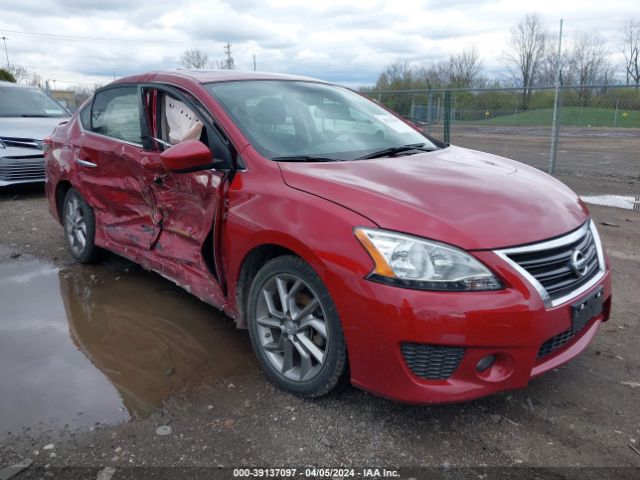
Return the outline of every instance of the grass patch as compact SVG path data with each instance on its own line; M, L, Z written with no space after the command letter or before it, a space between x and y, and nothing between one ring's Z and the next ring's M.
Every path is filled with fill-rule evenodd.
M614 127L640 128L640 111L618 109L617 114L615 109L589 107L563 107L560 112L560 126L569 126ZM457 120L456 123L480 124L506 126L552 126L553 108L530 110L514 114L500 115L501 112L495 113L488 110L489 114L485 119L472 121Z

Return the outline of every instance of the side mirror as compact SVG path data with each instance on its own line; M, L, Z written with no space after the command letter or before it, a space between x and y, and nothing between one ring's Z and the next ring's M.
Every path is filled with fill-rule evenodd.
M203 143L197 140L188 140L172 146L160 154L160 158L163 165L166 170L178 173L185 173L212 168L214 167L213 155L210 149Z

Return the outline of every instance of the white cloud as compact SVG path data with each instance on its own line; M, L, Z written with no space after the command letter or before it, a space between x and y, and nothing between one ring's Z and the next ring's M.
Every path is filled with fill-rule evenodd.
M543 15L551 30L557 29L559 18L564 17L568 35L578 30L597 31L607 39L614 61L618 52L617 31L625 19L637 12L636 0L613 0L609 2L540 0L536 4L499 0L457 0L344 2L336 0L305 2L294 0L188 0L184 1L98 0L3 0L0 34L8 37L7 45L11 63L20 64L61 86L70 86L77 83L106 83L113 78L147 70L178 68L181 53L187 48L200 48L213 60L223 60L223 43L232 42L232 53L238 68L252 69L254 54L260 70L303 74L352 85L372 84L386 64L399 58L415 62L430 61L476 45L488 72L499 72L509 28L534 8ZM5 63L3 52L0 48L0 64Z

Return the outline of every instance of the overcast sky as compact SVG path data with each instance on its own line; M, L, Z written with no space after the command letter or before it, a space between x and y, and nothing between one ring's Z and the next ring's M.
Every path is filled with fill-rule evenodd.
M586 1L582 0L540 0L533 2L506 0L450 0L370 2L266 0L147 0L0 0L0 36L6 36L10 62L38 72L45 79L56 80L56 86L65 88L77 84L104 84L116 77L149 70L179 68L181 53L188 48L200 48L214 61L224 59L223 45L229 41L237 69L253 69L253 54L257 59L258 70L302 74L353 86L373 84L384 66L398 58L417 63L438 59L476 45L489 76L502 73L502 59L510 28L525 14L536 10L543 16L550 30L557 30L559 19L564 18L568 38L577 31L599 32L607 42L612 60L621 64L617 33L625 20L634 15L640 18L639 0ZM4 50L0 50L0 64L6 64Z

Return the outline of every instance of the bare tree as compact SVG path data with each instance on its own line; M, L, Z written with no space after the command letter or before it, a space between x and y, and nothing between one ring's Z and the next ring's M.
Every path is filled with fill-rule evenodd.
M544 54L541 59L539 64L538 73L536 77L536 84L545 86L554 85L555 81L556 70L558 66L558 56L557 45L551 42L547 42ZM572 61L570 52L565 48L560 57L560 85L570 85L576 83L572 75L573 73L571 66ZM553 36L557 37L557 33Z
M571 52L571 68L575 81L578 85L587 87L599 83L608 83L611 81L612 69L607 57L605 43L601 36L595 33L580 33L575 38ZM580 99L583 106L587 106L589 102L593 89L589 88L579 88L578 93Z
M388 65L383 72L379 75L376 85L376 90L402 90L423 89L428 87L422 80L416 70L407 61L397 60ZM385 105L396 111L406 115L411 113L412 95L406 95L394 93L386 93L381 99Z
M438 65L441 80L448 86L454 88L462 88L474 86L481 78L482 66L478 52L475 47L457 54L452 55Z
M92 86L86 84L82 85L77 85L71 88L74 93L76 104L80 105L95 92L95 90L103 86L99 84L95 84Z
M9 70L14 77L18 83L24 83L28 81L30 74L28 70L24 67L16 64L12 64L9 69Z
M36 72L31 72L27 78L23 80L23 83L41 88L45 88L47 85L48 80L44 80L41 76L41 75Z
M20 83L41 88L45 87L46 82L38 72L31 71L24 67L16 64L12 64L10 70L13 75L18 83Z
M433 89L442 88L462 88L476 86L484 82L482 75L482 64L477 50L474 48L455 54L437 62L426 62L413 68L407 61L398 60L389 64L379 76L376 85L376 89L381 90Z
M433 62L429 62L423 64L416 68L413 74L415 80L424 84L427 89L436 89L446 87L446 80L443 76L442 62L437 63Z
M181 62L184 67L188 69L202 69L206 68L209 64L209 59L207 54L198 49L188 49L183 52L181 58Z
M535 84L540 64L545 52L548 35L541 18L538 14L528 14L518 24L511 29L509 43L509 48L505 56L507 64L515 81L523 87L522 107L527 110L531 93L531 87Z
M640 85L640 21L634 18L627 21L622 28L622 50L624 54L625 62L625 67L626 81L627 85L634 83L637 89Z
M233 59L233 58L229 59L221 60L216 60L214 63L214 68L220 70L231 70L235 69L235 65Z
M400 61L398 60L388 65L383 72L379 75L376 87L381 90L388 89L410 89L414 87L415 78L416 74L407 61Z

